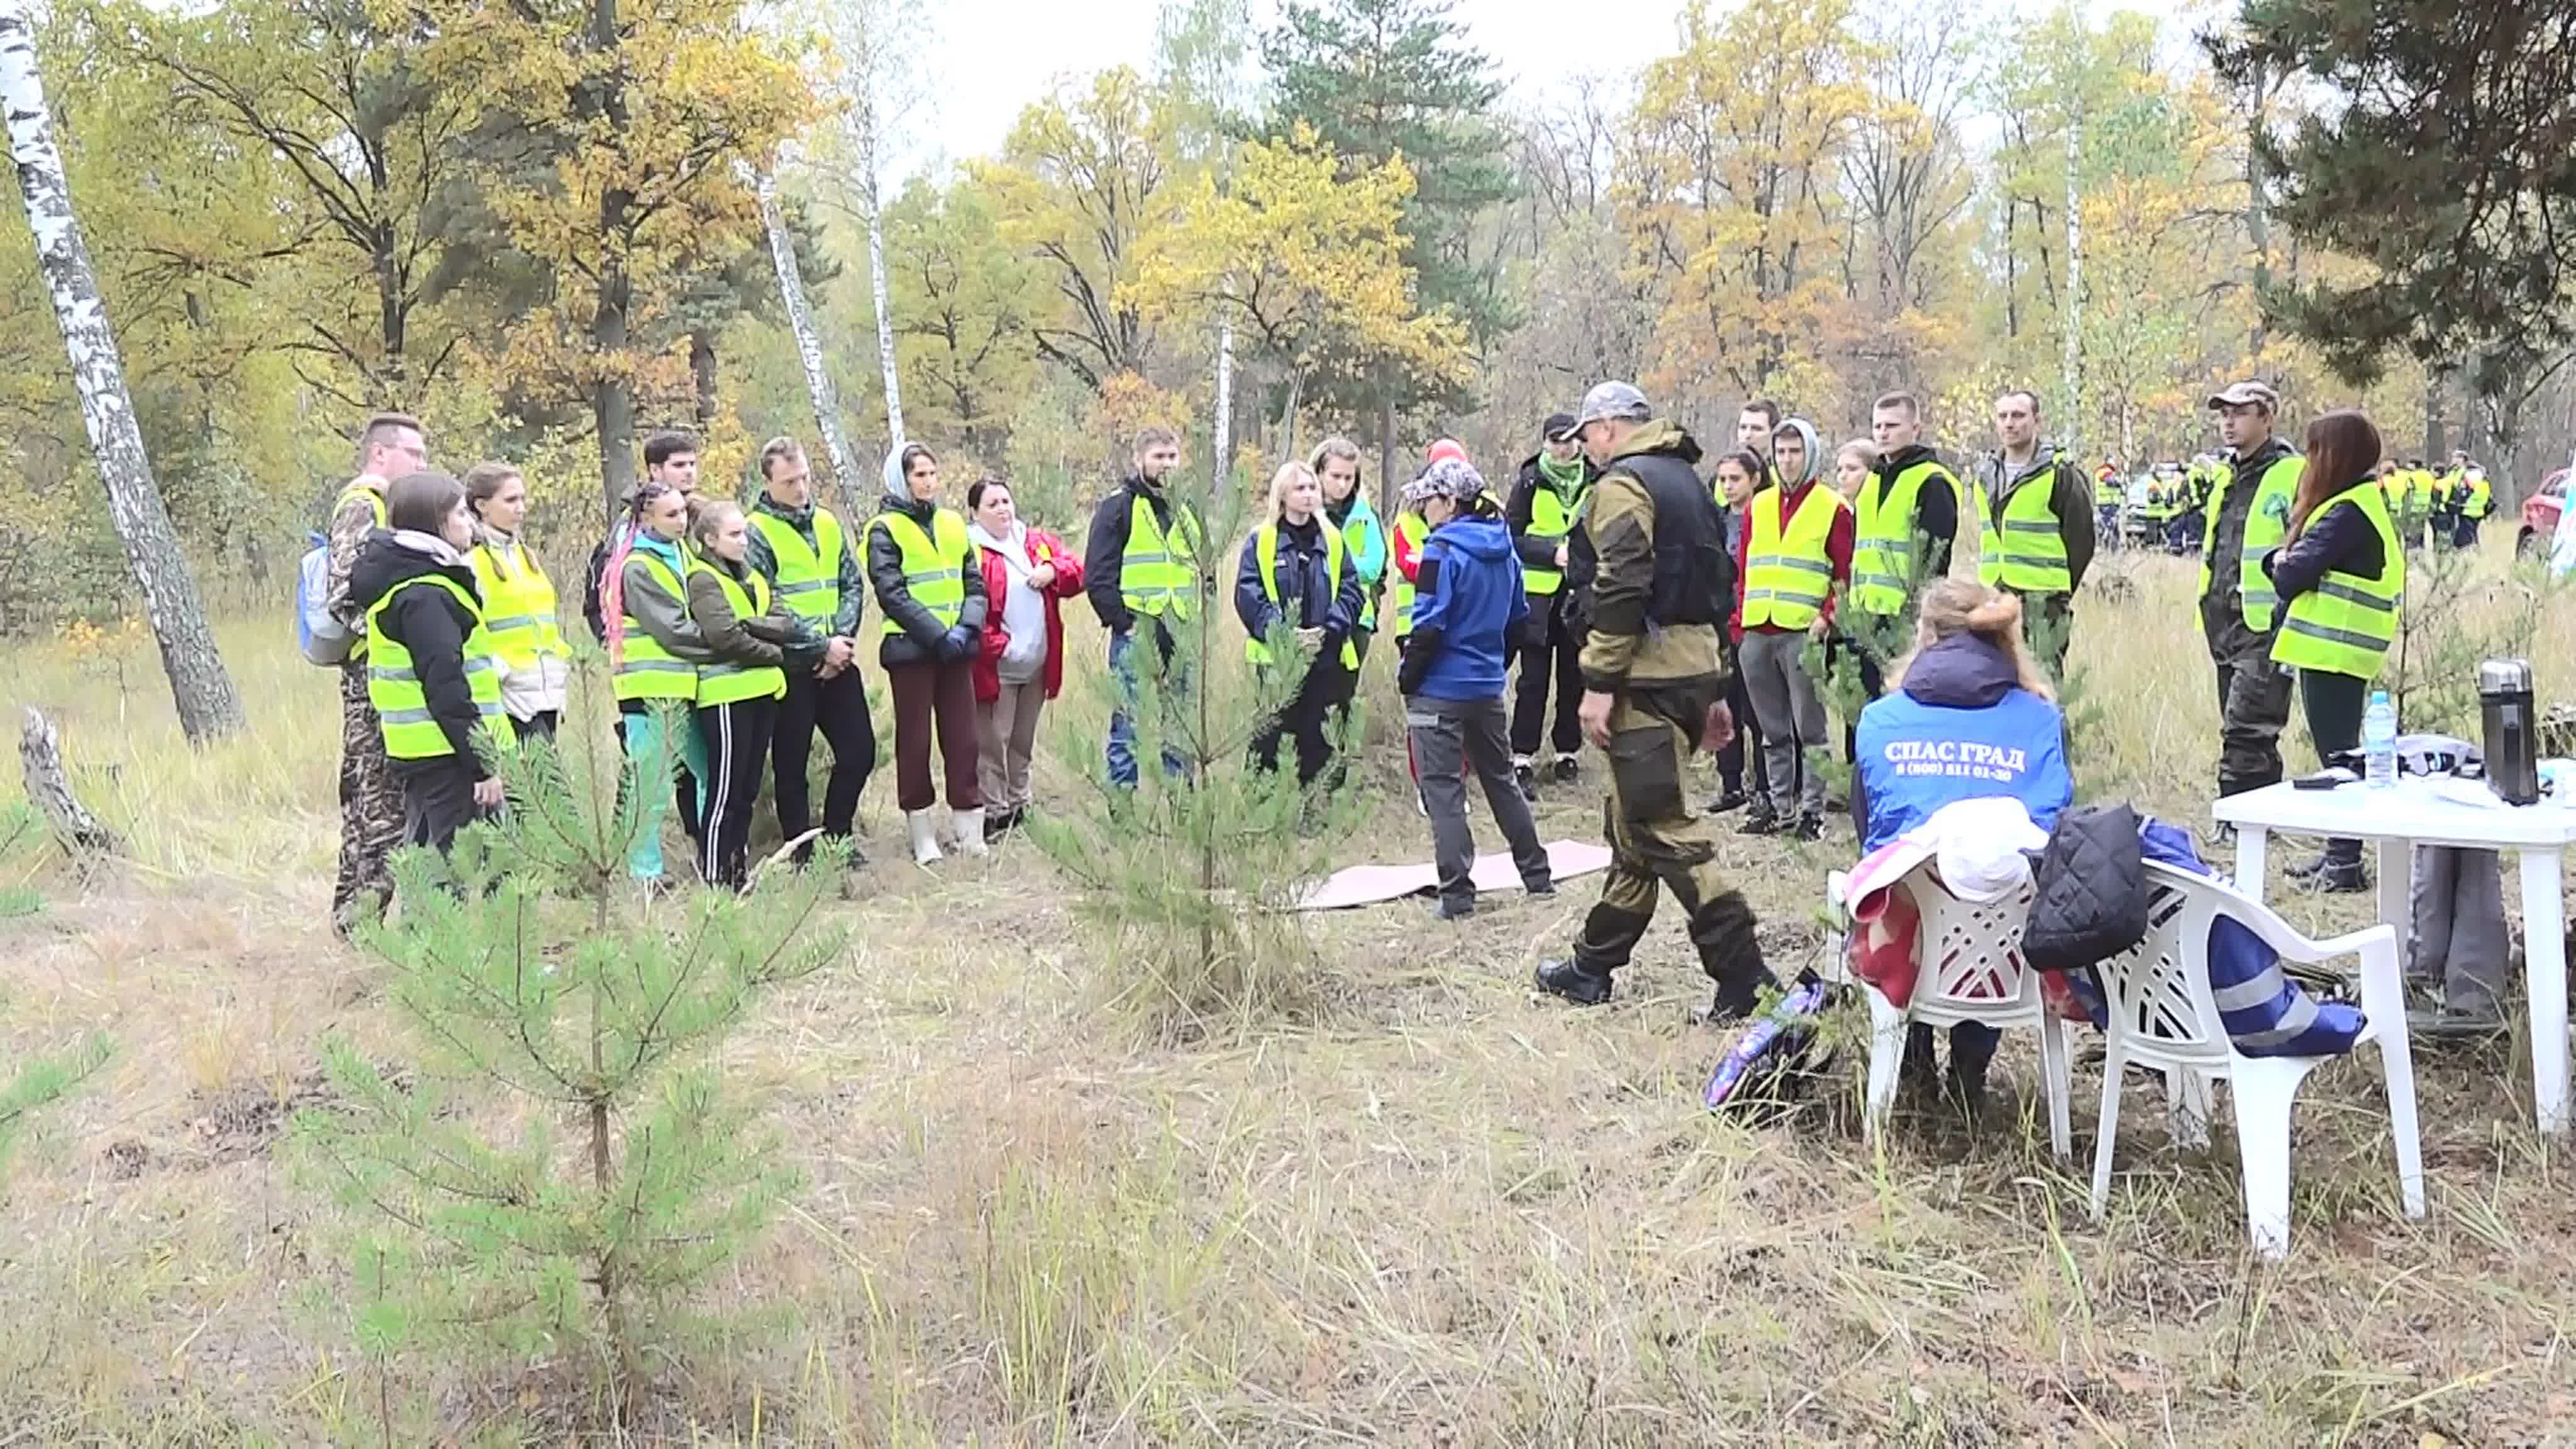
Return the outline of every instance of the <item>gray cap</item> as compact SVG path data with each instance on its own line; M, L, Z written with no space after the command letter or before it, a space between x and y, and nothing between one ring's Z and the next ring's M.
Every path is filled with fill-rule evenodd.
M2278 395L2272 387L2259 381L2247 380L2234 383L2209 397L2206 406L2212 409L2230 406L2258 404L2268 412L2278 413Z
M1587 393L1577 414L1575 425L1577 430L1594 422L1613 419L1644 420L1652 416L1651 408L1644 394L1632 384L1620 381L1606 381L1596 385Z

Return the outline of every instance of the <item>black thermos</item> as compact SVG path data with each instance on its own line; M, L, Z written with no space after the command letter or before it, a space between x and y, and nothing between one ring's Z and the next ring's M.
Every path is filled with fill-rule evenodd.
M2537 803L2540 795L2532 665L2525 659L2489 660L2480 665L2478 679L2483 717L2483 752L2486 777L2492 791L2508 804L2519 806Z

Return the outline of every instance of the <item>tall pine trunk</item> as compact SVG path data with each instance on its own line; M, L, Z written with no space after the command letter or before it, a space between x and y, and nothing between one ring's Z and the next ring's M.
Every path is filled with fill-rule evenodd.
M863 515L867 496L860 488L860 476L840 427L837 396L805 293L791 234L784 223L773 177L765 172L757 177L755 184L783 304L806 378L823 452L845 509L853 518Z
M151 470L90 259L71 202L60 154L52 136L27 0L0 0L0 107L43 278L49 290L114 521L159 647L181 725L192 744L239 733L247 725L243 707L223 664Z

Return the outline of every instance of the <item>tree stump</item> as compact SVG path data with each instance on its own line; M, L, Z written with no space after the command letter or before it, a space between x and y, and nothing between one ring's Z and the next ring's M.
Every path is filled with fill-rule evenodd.
M58 843L73 857L120 852L120 840L74 795L61 757L57 729L39 710L29 706L25 713L20 748L24 786L28 798L41 811Z

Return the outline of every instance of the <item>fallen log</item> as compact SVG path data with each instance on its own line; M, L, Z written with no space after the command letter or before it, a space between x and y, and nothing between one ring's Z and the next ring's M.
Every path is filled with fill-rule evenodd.
M45 818L57 842L74 857L121 852L121 842L74 794L61 756L57 728L37 709L29 706L25 712L20 745L24 786L27 796Z

